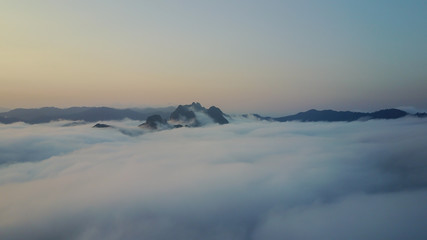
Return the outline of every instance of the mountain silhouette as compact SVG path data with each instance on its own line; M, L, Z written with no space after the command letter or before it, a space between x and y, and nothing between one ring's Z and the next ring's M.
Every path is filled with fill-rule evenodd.
M46 123L51 121L66 120L86 122L94 122L129 119L140 121L144 121L148 120L146 125L141 125L141 127L147 127L153 129L157 129L160 124L171 127L195 127L207 124L202 121L210 118L212 122L219 124L226 124L230 122L226 119L230 116L223 113L218 107L212 106L207 109L197 102L193 102L192 104L175 107L155 108L137 108L119 109L107 107L73 107L64 109L52 107L46 107L34 109L27 109L19 108L0 113L0 123L7 124L18 122L23 122L31 124ZM420 117L427 117L427 113L419 112L415 114L410 114L401 110L392 108L371 112L358 112L346 111L324 110L317 110L313 109L295 114L281 117L273 117L263 116L256 114L246 114L241 116L261 120L285 122L290 121L313 122L321 121L330 122L343 121L347 122L360 120L379 119L396 119L407 116Z
M128 119L143 121L149 116L156 114L167 118L174 108L170 107L163 108L131 109L118 109L106 107L74 107L63 109L52 107L43 107L45 108L31 109L24 109L20 108L9 111L8 112L0 113L0 122L6 124L20 121L31 124L44 123L52 121L64 120L81 121L91 122L104 121Z
M174 110L170 116L170 120L175 122L182 123L182 121L185 125L192 126L198 126L202 123L196 118L196 113L200 113L205 114L211 118L213 122L220 124L226 124L230 122L224 117L225 115L218 107L212 106L208 109L204 108L201 104L197 102L193 102L192 104L188 105L180 105Z
M97 123L97 124L92 127L95 128L109 128L112 126L110 125L101 123Z
M168 122L164 121L160 116L154 115L148 117L144 124L139 125L140 127L152 129L158 129L159 123L165 126L170 128L191 127L195 127L202 126L204 121L197 118L204 116L212 120L210 121L216 123L223 125L229 123L224 114L218 107L212 106L208 109L204 108L199 102L194 102L189 105L179 105L170 115Z
M151 130L159 129L160 126L163 125L167 124L165 120L159 115L152 115L147 118L146 122L138 126L140 127L148 129L153 129Z
M197 104L193 103L192 105L179 105L171 114L169 119L172 121L179 122L183 122L191 126L197 126L200 124L199 123L196 118L196 116L193 110L191 110L191 108L194 104L198 110L199 109Z
M323 110L319 111L319 110L312 109L305 112L301 112L296 114L282 117L274 118L268 118L275 121L283 122L290 121L314 122L321 121L329 122L344 121L348 122L353 121L365 119L395 119L410 115L406 112L398 109L385 109L370 113L357 112L345 111Z
M214 120L214 122L221 124L226 124L230 122L224 117L224 113L218 108L214 106L212 106L206 111L209 116Z

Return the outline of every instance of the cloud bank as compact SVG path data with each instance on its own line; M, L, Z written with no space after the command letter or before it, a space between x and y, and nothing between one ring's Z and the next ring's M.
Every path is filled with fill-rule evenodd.
M274 239L424 239L427 234L424 224L427 213L427 150L425 146L427 136L426 119L405 118L391 121L382 120L345 123L300 123L240 122L222 126L213 125L202 128L183 128L157 132L130 137L114 129L94 129L87 125L64 127L59 123L36 125L15 124L1 125L0 158L4 164L0 165L0 239ZM131 126L130 122L124 122L124 126Z

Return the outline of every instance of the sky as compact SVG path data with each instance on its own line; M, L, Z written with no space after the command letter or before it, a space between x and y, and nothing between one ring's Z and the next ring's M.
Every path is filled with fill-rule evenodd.
M288 122L284 123L233 119L228 125L213 124L198 128L182 128L141 134L137 121L106 122L117 128L92 128L92 124L70 125L66 121L29 125L24 123L0 124L0 239L67 239L80 240L103 239L113 240L124 239L228 239L232 240L327 239L383 239L398 240L403 239L424 240L427 232L425 227L427 188L426 146L427 118L406 117L401 119L346 122ZM123 129L139 133L131 136L121 133Z
M106 1L65 1L3 0L0 4L0 108L55 106L59 107L82 106L109 106L122 107L179 105L197 101L205 105L215 105L229 113L258 113L278 115L311 109L368 110L402 106L426 109L427 73L427 1L366 0L358 1Z

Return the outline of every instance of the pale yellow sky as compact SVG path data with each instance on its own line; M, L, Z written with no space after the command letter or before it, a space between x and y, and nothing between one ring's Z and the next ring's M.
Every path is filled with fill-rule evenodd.
M101 105L110 106L161 106L182 104L198 101L206 105L217 105L228 111L241 112L281 112L309 108L336 108L340 109L373 108L407 105L425 107L424 94L426 90L426 36L418 32L427 24L417 21L425 18L419 10L420 6L409 6L412 16L389 3L390 12L382 12L382 4L377 4L367 13L362 4L356 8L350 4L338 4L333 8L314 2L309 4L296 1L263 4L259 2L229 2L203 3L195 1L154 3L129 1L118 2L98 1L3 1L0 5L0 107L85 106ZM396 12L407 15L398 22L392 14ZM385 14L382 19L376 16L380 13ZM402 23L412 24L409 29Z

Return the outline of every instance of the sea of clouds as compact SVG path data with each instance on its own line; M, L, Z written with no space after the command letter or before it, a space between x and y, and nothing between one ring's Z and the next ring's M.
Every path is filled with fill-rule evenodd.
M139 123L131 121L110 122L115 128L93 129L91 124L70 124L66 122L32 125L20 123L0 126L0 239L186 239L389 239L425 239L427 235L426 221L427 209L427 119L406 118L395 120L376 120L346 123L304 123L296 122L278 123L253 121L237 122L221 126L213 124L203 128L184 128L145 133L136 127Z

